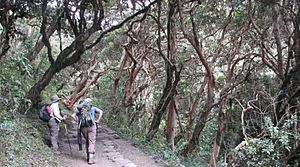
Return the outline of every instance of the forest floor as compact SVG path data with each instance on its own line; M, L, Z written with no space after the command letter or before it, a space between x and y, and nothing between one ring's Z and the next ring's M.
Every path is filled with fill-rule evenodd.
M102 167L163 167L163 165L155 160L150 156L145 153L140 149L136 147L130 142L124 139L119 136L111 129L105 125L100 125L97 129L96 152L95 157L96 164L92 165L88 165L86 159L85 145L82 146L83 150L79 151L79 147L77 141L77 132L75 128L69 129L67 134L66 127L61 129L60 139L59 144L62 154L57 156L63 166L64 167L85 167L89 166Z

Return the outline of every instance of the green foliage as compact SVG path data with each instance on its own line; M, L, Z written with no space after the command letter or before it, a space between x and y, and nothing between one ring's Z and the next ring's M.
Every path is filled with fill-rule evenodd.
M239 27L243 26L241 25L244 24L246 20L247 19L244 19L248 17L248 13L246 12L245 8L242 7L240 8L234 12L233 17L233 25L231 26ZM233 29L235 28L233 27L232 27Z
M216 136L217 128L217 124L216 119L212 119L210 118L209 117L210 121L208 121L201 134L199 143L193 154L189 155L189 157L182 162L186 167L203 167L207 166L207 161L211 155L213 147L213 143ZM182 151L186 145L184 144L182 147Z
M97 54L99 55L98 58L99 60L103 59L107 62L112 64L111 65L115 66L119 65L119 64L121 57L122 49L123 49L121 45L122 45L126 38L122 35L123 31L122 29L119 29L105 36L101 42L101 46L103 46L103 49ZM106 60L109 59L111 61L108 61Z
M180 149L176 149L175 151L171 150L171 148L165 143L159 140L156 139L150 143L146 142L142 143L142 147L146 149L150 154L154 155L155 158L165 163L166 166L175 167L184 167L183 160L184 159L181 159L179 155L180 153Z
M51 166L60 166L57 159L53 156L49 147L44 144L42 138L42 134L37 129L32 126L32 122L27 122L30 121L17 113L14 118L9 111L3 110L0 114L1 119L0 122L0 146L2 146L0 153L0 166L9 167L13 166L18 167L30 166L37 167L41 165L50 167Z
M4 60L0 62L0 90L1 94L0 103L1 108L0 113L0 166L7 167L16 166L14 167L33 166L51 166L60 166L56 158L52 154L50 148L43 143L44 135L40 132L48 132L48 130L39 131L36 127L42 127L41 123L33 113L27 112L27 116L19 113L26 113L29 102L26 98L27 93L33 84L33 68L26 57L26 50L20 50L16 50L14 54L8 57Z
M0 62L0 84L1 82L0 91L1 93L0 104L6 104L4 105L8 108L5 109L10 109L14 108L15 110L12 111L16 111L16 109L20 102L25 98L27 94L26 93L30 88L32 85L31 79L32 75L32 68L27 59L22 55L17 55L7 59L4 61Z
M290 144L291 140L299 140L299 134L289 132L291 125L297 121L294 116L285 122L283 127L274 126L270 118L266 117L264 121L264 125L265 135L261 138L257 138L249 139L245 146L241 148L241 149L238 153L239 158L243 161L246 162L247 166L259 167L262 166L280 166L287 162L283 162L284 153L290 151Z
M185 165L183 166L190 167L204 167L208 166L207 163L207 157L209 157L211 153L212 152L198 152L195 154L193 154L188 157L185 161Z
M97 82L96 86L93 90L93 91L88 92L87 96L92 97L93 97L94 104L105 111L105 112L109 112L113 104L110 102L112 101L111 92L110 94L111 89L111 85L113 85L114 78L114 74L112 72L108 72L107 74L100 77ZM122 84L120 87L120 84L117 91L118 95L121 91L120 88L121 90ZM115 103L114 104L118 104L119 101L121 101L121 99L117 99L119 100Z
M26 99L28 91L42 76L50 64L47 58L47 48L43 49L35 60L30 62L27 58L32 54L33 47L40 37L39 29L41 23L38 16L34 18L40 8L40 0L32 1L17 0L6 2L14 8L13 14L15 21L12 26L16 31L11 32L15 37L11 41L11 50L0 63L0 99L1 109L0 132L1 162L0 166L35 166L45 160L50 163L53 159L48 160L49 148L37 147L41 145L42 135L35 129L41 124L33 123L34 117L29 121L16 111L25 109L22 104ZM180 154L185 147L188 139L183 137L176 144L176 148L173 152L166 143L163 130L167 124L163 116L158 133L152 143L145 142L144 135L151 124L149 120L153 117L153 110L158 102L165 84L165 71L162 58L157 56L157 29L162 28L161 50L166 54L167 36L163 31L167 29L168 9L168 2L163 0L159 28L155 21L147 18L142 22L144 30L138 33L147 38L138 39L153 52L148 55L143 67L150 79L148 92L151 96L142 96L145 92L134 94L134 106L126 108L122 106L125 83L128 77L126 72L122 73L115 96L111 97L110 90L116 77L114 71L102 76L87 95L93 99L95 105L103 109L105 114L109 113L112 116L103 118L107 122L122 135L136 142L158 158L164 160L170 166L202 166L211 154L218 123L214 118L217 112L212 112L200 137L200 143L194 154L185 160L180 158ZM256 53L261 52L261 44L267 45L262 49L267 51L265 57L275 52L274 37L269 35L274 17L272 8L275 1L265 0L252 2L253 8L244 0L214 1L203 0L200 4L185 2L183 6L184 22L188 31L192 33L191 17L188 12L190 12L194 20L197 37L200 43L203 54L211 66L215 77L214 99L217 105L220 90L224 85L226 77L225 69L231 56L236 56L234 60L238 59L251 52ZM298 135L290 129L296 121L295 116L287 120L282 127L274 126L270 118L265 118L263 123L260 118L268 114L263 113L273 106L272 98L276 95L280 81L269 71L265 70L260 58L249 61L245 59L238 64L235 70L233 88L228 91L232 99L237 98L244 104L260 92L267 92L267 97L260 97L256 109L261 111L246 112L245 119L247 131L250 136L254 136L239 153L240 158L249 166L280 166L280 160L286 158L282 155L292 148L291 144L300 139ZM183 70L181 80L178 86L178 109L183 128L188 120L187 116L196 93L196 89L203 81L204 72L193 48L185 39L183 41L178 19L175 24L178 32L178 39L176 63L186 62ZM127 37L124 33L128 27L107 34L99 44L96 58L101 67L118 66L123 49L122 45L127 42ZM221 158L228 149L235 146L236 142L241 140L240 105L236 104L225 106L227 117L225 139L220 152ZM61 88L73 81L68 77L80 68L67 67L54 76L46 90L41 95L48 98L59 90L68 96L74 87ZM107 29L106 22L110 22L113 18L120 19L119 12L128 17L129 12L125 10L127 4L120 3L116 9L114 3L110 1L104 3L105 13L109 18L104 20L103 30ZM70 44L72 36L70 26L65 23L65 17L61 21L63 43L63 48ZM55 58L60 52L60 40L55 32L51 37L52 53ZM56 10L61 3L56 3L52 0L47 2L50 4L48 22L51 23ZM283 11L279 18L279 25L290 25L288 14ZM283 44L282 48L289 44L285 32L280 30L279 34ZM202 95L196 114L202 113L202 104L206 102L206 96ZM140 86L139 82L146 78L142 74L138 74L138 81L133 84L134 89ZM147 16L158 18L155 7L150 10ZM102 31L92 35L89 42L96 40ZM91 49L83 55L89 61L89 55L95 50ZM135 113L138 117L134 123L128 126ZM229 24L227 17L233 8L233 12ZM137 110L138 106L142 106L148 104L146 109ZM133 44L135 52L143 48ZM214 54L218 56L214 63L210 62ZM224 41L219 43L222 32L224 32ZM282 54L284 59L288 54L286 48ZM254 28L249 16L253 17L253 22L258 28ZM88 17L87 21L90 27L90 19L94 17ZM261 29L263 36L256 32ZM264 135L257 136L262 130ZM288 6L280 10L288 10ZM133 53L139 55L139 51ZM126 67L130 65L128 60ZM122 7L122 11L117 10ZM217 52L217 48L222 49Z
M247 166L266 166L264 165L279 166L280 164L280 162L278 154L276 153L274 143L269 139L251 139L245 147L244 149L243 147L243 153L239 155L241 159L246 161L247 162Z

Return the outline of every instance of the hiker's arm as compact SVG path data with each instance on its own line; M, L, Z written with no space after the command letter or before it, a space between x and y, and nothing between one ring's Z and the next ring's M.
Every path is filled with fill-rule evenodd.
M97 116L96 122L99 123L101 118L103 114L103 111L101 109L97 108L96 107L96 111L98 114L98 118Z

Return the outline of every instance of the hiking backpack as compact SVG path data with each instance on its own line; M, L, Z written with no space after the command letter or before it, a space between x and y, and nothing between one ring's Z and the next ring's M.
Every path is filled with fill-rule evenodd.
M51 104L44 104L44 106L43 104L39 110L39 118L45 122L47 122L52 118L51 113L52 115L52 109L50 108Z
M91 110L91 105L87 103L82 105L83 106L84 106L85 110L84 108L82 112L82 109L83 107L79 107L79 114L78 116L79 120L78 124L79 122L79 128L84 127L89 127L95 125L95 115L92 109Z

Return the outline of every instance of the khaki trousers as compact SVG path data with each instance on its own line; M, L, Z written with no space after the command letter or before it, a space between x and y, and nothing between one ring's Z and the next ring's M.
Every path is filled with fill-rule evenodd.
M94 125L90 127L85 127L81 128L81 131L86 141L86 150L87 154L91 154L95 153L95 149L96 137L96 125Z

